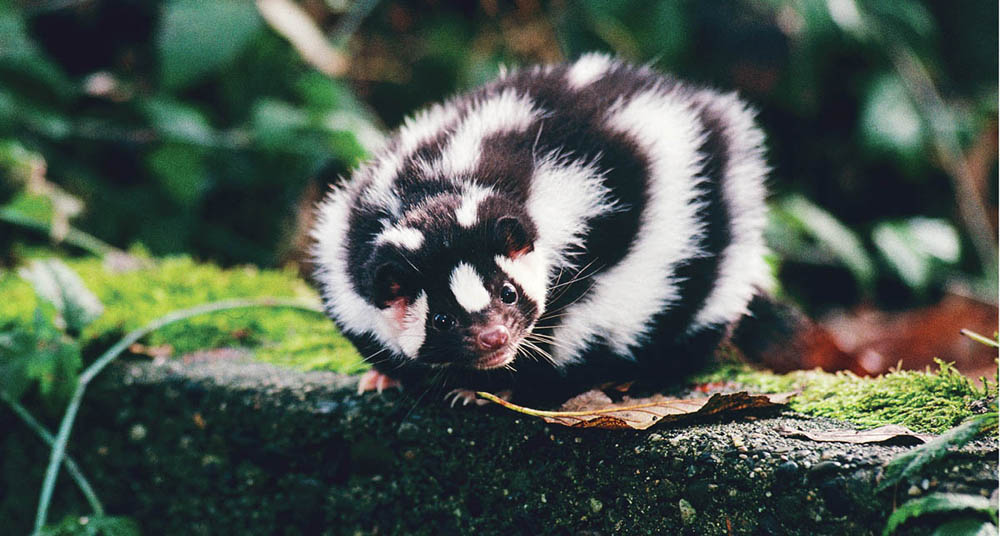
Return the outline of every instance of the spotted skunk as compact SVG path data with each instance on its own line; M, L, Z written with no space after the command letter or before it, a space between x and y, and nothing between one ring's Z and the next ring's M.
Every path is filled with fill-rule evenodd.
M687 85L645 67L631 65L600 54L589 54L570 64L535 67L502 74L497 81L420 112L405 123L376 155L322 201L313 233L315 261L328 315L375 367L362 381L362 388L383 388L398 380L408 388L512 390L516 400L555 400L596 383L639 379L652 382L676 380L705 361L770 284L762 232L766 220L764 138L746 104L735 95Z

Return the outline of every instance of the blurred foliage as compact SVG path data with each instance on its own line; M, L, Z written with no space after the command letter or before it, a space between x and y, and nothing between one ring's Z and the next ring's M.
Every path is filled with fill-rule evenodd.
M767 133L776 211L768 235L780 261L776 265L787 292L813 310L871 299L893 307L932 301L956 280L995 300L996 267L975 248L977 228L961 218L961 203L980 203L989 215L987 244L996 244L997 2L971 0L959 6L944 1L890 0L567 1L425 0L370 2L303 0L296 1L350 61L345 76L333 80L310 67L260 16L252 3L235 0L198 1L77 0L37 2L0 0L0 170L12 169L3 155L19 151L43 157L49 179L84 202L75 226L119 248L139 243L156 255L184 253L226 265L245 262L271 267L290 259L302 244L294 226L304 193L347 173L380 139L379 132L395 126L416 109L492 78L501 66L564 60L592 50L610 51L701 84L739 91L756 106ZM945 170L942 140L954 140L980 199L965 199ZM44 211L39 196L18 203ZM10 189L12 175L5 170L0 193Z
M295 216L296 202L309 177L330 166L343 171L366 155L355 132L371 132L368 116L345 82L332 81L308 68L281 39L265 28L252 2L147 2L121 1L17 3L0 1L0 143L11 138L45 156L50 177L83 200L87 208L77 225L110 243L124 245L140 242L157 254L191 252L226 263L245 262L274 265Z

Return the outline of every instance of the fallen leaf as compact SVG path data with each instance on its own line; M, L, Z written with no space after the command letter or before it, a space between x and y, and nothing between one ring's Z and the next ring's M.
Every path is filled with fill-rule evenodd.
M516 405L489 393L477 392L479 396L517 412L542 418L547 422L571 427L644 430L660 422L673 422L697 416L703 416L783 405L797 393L767 394L749 394L745 392L716 394L708 398L686 399L677 399L659 395L642 398L625 397L622 402L614 403L602 391L592 390L577 396L564 403L560 411L543 411Z
M901 442L914 444L925 443L936 436L929 434L922 434L914 432L904 426L892 424L869 430L861 430L843 429L823 431L805 431L786 427L782 427L777 430L779 434L788 437L802 437L819 442L838 442L858 444L879 443L896 440Z

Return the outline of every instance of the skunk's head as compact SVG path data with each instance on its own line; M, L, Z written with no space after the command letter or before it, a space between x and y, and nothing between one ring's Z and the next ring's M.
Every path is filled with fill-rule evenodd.
M521 206L483 190L472 195L444 194L429 199L397 221L383 224L383 229L374 239L374 249L365 266L365 297L378 308L383 318L384 334L400 354L423 363L487 370L510 366L544 308L547 280L543 254L535 249L536 228Z

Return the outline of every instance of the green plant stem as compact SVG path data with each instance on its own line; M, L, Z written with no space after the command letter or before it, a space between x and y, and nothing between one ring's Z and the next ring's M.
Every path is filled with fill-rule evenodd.
M35 533L39 533L47 522L48 510L58 474L58 469L64 458L69 436L87 386L99 373L119 355L143 337L167 325L199 315L233 309L260 307L278 307L298 309L323 314L322 309L318 306L291 299L266 298L249 300L228 300L210 303L169 313L126 335L103 354L81 374L76 387L62 419L55 439L41 490L34 528Z
M110 253L120 251L112 246L88 234L74 228L70 228L63 242L80 248L96 256L103 257ZM8 208L0 208L0 221L41 232L47 235L51 235L51 225L46 222L31 218L14 209Z
M93 488L74 460L67 455L63 462L67 471L75 482L96 515L104 515L104 508ZM3 391L0 391L0 399L9 405L15 414L30 428L46 442L50 447L54 446L54 438L48 430L32 416L26 408Z
M960 332L963 335L973 340L985 345L995 348L1000 348L1000 344L996 341L988 338L973 331L966 329L961 329Z

